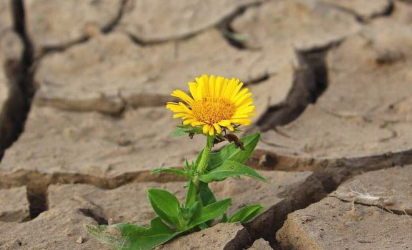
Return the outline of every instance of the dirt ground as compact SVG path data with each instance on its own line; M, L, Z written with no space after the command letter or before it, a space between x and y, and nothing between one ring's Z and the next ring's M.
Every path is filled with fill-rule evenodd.
M247 204L263 204L264 212L249 223L242 224L219 224L209 229L179 238L156 249L206 249L349 250L412 249L412 0L186 0L172 1L150 0L0 0L0 250L82 249L106 249L87 234L83 226L130 222L146 225L154 215L146 199L146 187L166 188L183 200L182 180L167 174L151 175L150 170L161 167L181 167L185 157L193 159L204 144L202 138L171 138L170 134L178 123L164 107L173 89L184 89L195 76L209 74L240 78L254 95L257 116L250 127L245 128L245 134L260 131L261 139L248 164L269 180L268 184L249 179L233 179L211 185L219 198L233 197L233 205L228 214Z

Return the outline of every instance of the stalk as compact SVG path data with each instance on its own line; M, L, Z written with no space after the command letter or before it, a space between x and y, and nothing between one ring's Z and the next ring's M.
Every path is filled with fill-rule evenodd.
M213 144L214 136L207 135L207 138L206 145L203 150L200 161L197 167L196 171L198 175L199 175L203 174L207 167L207 164L211 150L213 146ZM198 177L195 177L194 182L198 194L199 188L199 181Z

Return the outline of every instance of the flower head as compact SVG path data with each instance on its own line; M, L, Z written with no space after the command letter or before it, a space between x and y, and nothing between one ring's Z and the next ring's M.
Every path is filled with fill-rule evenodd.
M231 131L234 131L233 125L249 125L251 122L251 117L254 110L252 95L247 88L242 89L243 83L238 79L233 78L230 80L220 76L216 77L213 75L209 76L203 75L200 77L196 78L196 82L189 82L189 88L191 96L187 95L183 90L174 90L171 96L179 98L183 101L178 103L172 102L168 102L166 107L175 113L173 117L182 119L184 125L190 125L194 127L198 126L202 126L204 134L214 135L215 133L222 134L222 128L226 128Z

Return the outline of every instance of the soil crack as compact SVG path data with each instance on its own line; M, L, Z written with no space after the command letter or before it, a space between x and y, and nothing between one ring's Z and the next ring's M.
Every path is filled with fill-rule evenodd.
M370 171L388 168L396 166L401 166L412 163L412 149L403 152L393 153L369 157L354 158L350 159L345 158L333 160L327 160L319 162L314 167L314 173L305 180L298 188L294 190L283 200L270 208L252 221L245 224L245 229L250 237L251 241L247 243L247 240L239 241L233 240L229 249L240 249L252 245L255 240L262 238L270 242L271 246L276 248L277 244L276 239L276 232L282 227L287 215L297 210L306 208L310 205L319 201L334 191L345 181L357 175ZM242 237L240 232L237 237Z
M260 117L256 123L257 128L253 127L247 131L250 132L257 129L261 131L267 131L281 125L285 125L297 119L303 112L309 104L315 103L318 97L326 90L328 83L328 71L325 59L325 57L328 51L333 45L328 46L307 51L296 51L299 64L298 68L294 70L294 76L292 88L289 93L284 102L269 107L265 113Z
M394 4L392 0L388 0L388 5L384 9L369 16L363 16L355 11L356 10L351 9L332 3L324 3L322 4L330 6L338 10L349 14L353 16L358 22L362 24L366 24L376 18L390 16L393 12L394 8Z
M37 57L41 58L47 54L51 53L62 52L63 52L73 46L76 45L84 43L90 40L92 36L90 35L86 35L75 40L62 45L50 46L45 46L41 48L40 55ZM117 16L106 26L101 29L101 33L106 34L107 34L113 31L118 25L123 16L125 9L126 5L129 0L122 0Z
M228 43L237 49L242 50L248 49L244 42L245 38L245 34L242 34L237 32L233 29L231 25L234 20L245 13L246 10L250 8L254 8L258 7L262 5L262 2L258 2L243 6L242 6L235 11L235 12L224 19L219 23L215 26L221 33Z
M28 194L28 199L30 206L30 215L31 219L36 218L41 213L48 210L47 197L47 191L49 186L53 184L89 184L104 189L114 189L127 184L137 182L157 182L161 183L183 181L182 178L171 174L163 173L151 175L150 171L145 171L130 173L126 173L115 177L109 178L99 177L81 174L69 173L41 173L37 171L27 170L21 170L10 173L6 173L0 170L0 189L16 187L27 186Z
M79 209L78 209L84 216L89 217L96 221L99 225L108 225L108 220L102 216L98 214L92 209L81 208Z
M33 62L34 64L34 49L25 27L25 12L23 0L10 0L12 8L13 30L20 38L23 43L24 48L20 60L9 60L4 64L9 91L9 95L1 112L0 143L0 161L5 150L10 147L23 131L25 122L28 114L30 110L32 101L35 91L33 79L34 71Z

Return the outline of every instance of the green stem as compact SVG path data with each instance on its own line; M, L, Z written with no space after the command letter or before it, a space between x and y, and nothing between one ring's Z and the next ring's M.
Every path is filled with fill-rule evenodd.
M207 142L205 147L203 150L201 158L198 166L197 167L197 172L198 174L202 174L205 171L207 164L208 159L212 148L213 140L213 136L207 135Z
M207 135L207 140L206 145L203 150L200 161L196 169L197 174L199 175L203 174L206 169L210 153L213 146L213 144L214 136ZM196 187L197 193L198 193L199 184L199 180L197 177L194 179L194 183Z

